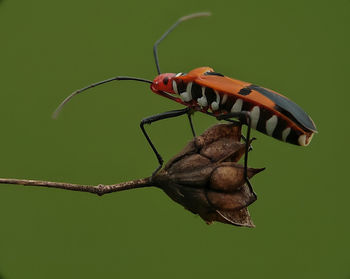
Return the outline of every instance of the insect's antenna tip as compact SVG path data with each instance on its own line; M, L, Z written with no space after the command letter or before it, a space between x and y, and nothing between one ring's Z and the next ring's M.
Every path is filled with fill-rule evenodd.
M181 17L179 21L185 21L193 18L205 16L210 16L212 15L211 12L197 12L199 13L195 13L188 15L182 17L182 19Z
M66 98L55 110L52 114L51 117L56 120L58 118L59 114L61 111L64 105L65 105L68 100Z
M57 108L52 114L52 116L51 114L52 119L56 120L58 118L59 112Z
M59 114L66 103L70 101L72 98L73 97L81 92L86 90L87 89L91 87L92 86L88 87L78 90L74 92L63 100L60 104L52 114L52 118L55 119L57 119Z

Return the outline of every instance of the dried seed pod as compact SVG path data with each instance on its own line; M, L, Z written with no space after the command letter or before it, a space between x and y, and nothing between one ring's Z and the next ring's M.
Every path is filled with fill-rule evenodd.
M245 185L243 185L239 191L231 192L228 193L224 192L208 191L206 192L207 198L211 205L215 208L222 210L234 210L241 209L248 205L253 198L254 200L254 195L250 192L249 188Z
M212 127L205 131L202 135L195 138L178 154L169 161L164 168L153 177L153 181L156 186L164 190L167 195L176 202L182 205L188 210L198 215L209 224L214 221L240 226L254 227L246 207L256 200L256 198L245 183L244 167L236 163L244 154L245 144L240 142L241 136L241 127L233 124L220 124ZM258 169L248 168L248 178L252 177L264 169Z
M212 171L211 178L210 188L215 190L227 192L231 192L237 190L241 185L245 183L244 172L244 166L234 163L222 163L221 165ZM258 169L248 168L248 178L252 178L256 174L265 169Z
M245 145L244 143L236 142L229 138L223 138L206 145L201 149L200 154L204 156L205 157L209 158L213 161L219 161L229 155L231 161L237 162L243 155L245 151ZM230 154L228 154L228 150L230 150ZM232 156L233 153L236 156Z
M169 170L170 173L177 173L186 172L191 169L195 169L201 167L207 166L211 163L210 159L207 158L198 154L191 154L193 155L183 156L181 160L174 162Z

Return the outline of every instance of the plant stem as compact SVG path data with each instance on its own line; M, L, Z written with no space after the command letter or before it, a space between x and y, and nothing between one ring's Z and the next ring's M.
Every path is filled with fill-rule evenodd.
M118 183L119 184L104 185L100 184L96 186L88 185L83 185L75 184L60 182L42 181L38 180L16 179L4 178L0 178L0 184L14 184L26 186L36 186L52 188L57 188L67 190L78 191L83 192L87 192L101 196L105 194L132 189L145 187L149 187L153 186L150 176L146 178L139 179Z

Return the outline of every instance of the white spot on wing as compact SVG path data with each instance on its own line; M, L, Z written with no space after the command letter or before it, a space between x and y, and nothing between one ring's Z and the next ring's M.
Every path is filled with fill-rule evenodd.
M176 94L178 94L177 84L176 83L174 79L172 82L173 89Z
M182 72L180 72L176 74L175 77L178 77L182 75Z
M285 129L284 129L282 133L282 140L285 141L286 141L287 138L291 130L291 128L289 127Z
M271 118L266 121L266 131L267 135L272 136L273 133L277 125L278 121L278 119L276 115L273 115Z
M256 129L258 121L259 121L260 114L260 110L259 106L254 106L250 113L251 121L251 127L255 129Z
M243 104L243 100L241 99L237 99L234 105L232 106L231 111L232 112L241 112L241 111Z

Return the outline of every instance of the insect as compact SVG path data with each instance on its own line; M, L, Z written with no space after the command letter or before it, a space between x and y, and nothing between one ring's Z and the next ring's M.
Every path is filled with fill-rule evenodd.
M53 115L55 119L63 106L74 96L86 90L112 81L125 80L133 80L150 84L151 89L154 93L172 100L185 106L186 108L162 113L143 119L140 124L141 129L158 160L159 165L154 174L163 166L163 159L152 142L143 125L161 120L187 114L193 135L195 134L191 118L192 112L199 111L215 117L219 120L225 120L247 125L246 144L244 162L247 185L252 189L247 176L247 165L250 137L250 129L252 128L280 140L297 145L305 146L309 144L312 138L313 134L317 132L315 125L311 118L295 103L277 92L246 82L233 79L216 72L211 67L203 67L197 68L187 73L161 73L158 56L158 45L182 22L196 17L209 16L211 13L195 13L180 18L156 41L153 47L153 52L158 74L153 81L141 78L125 76L119 76L95 83L74 92L63 101L56 110Z

